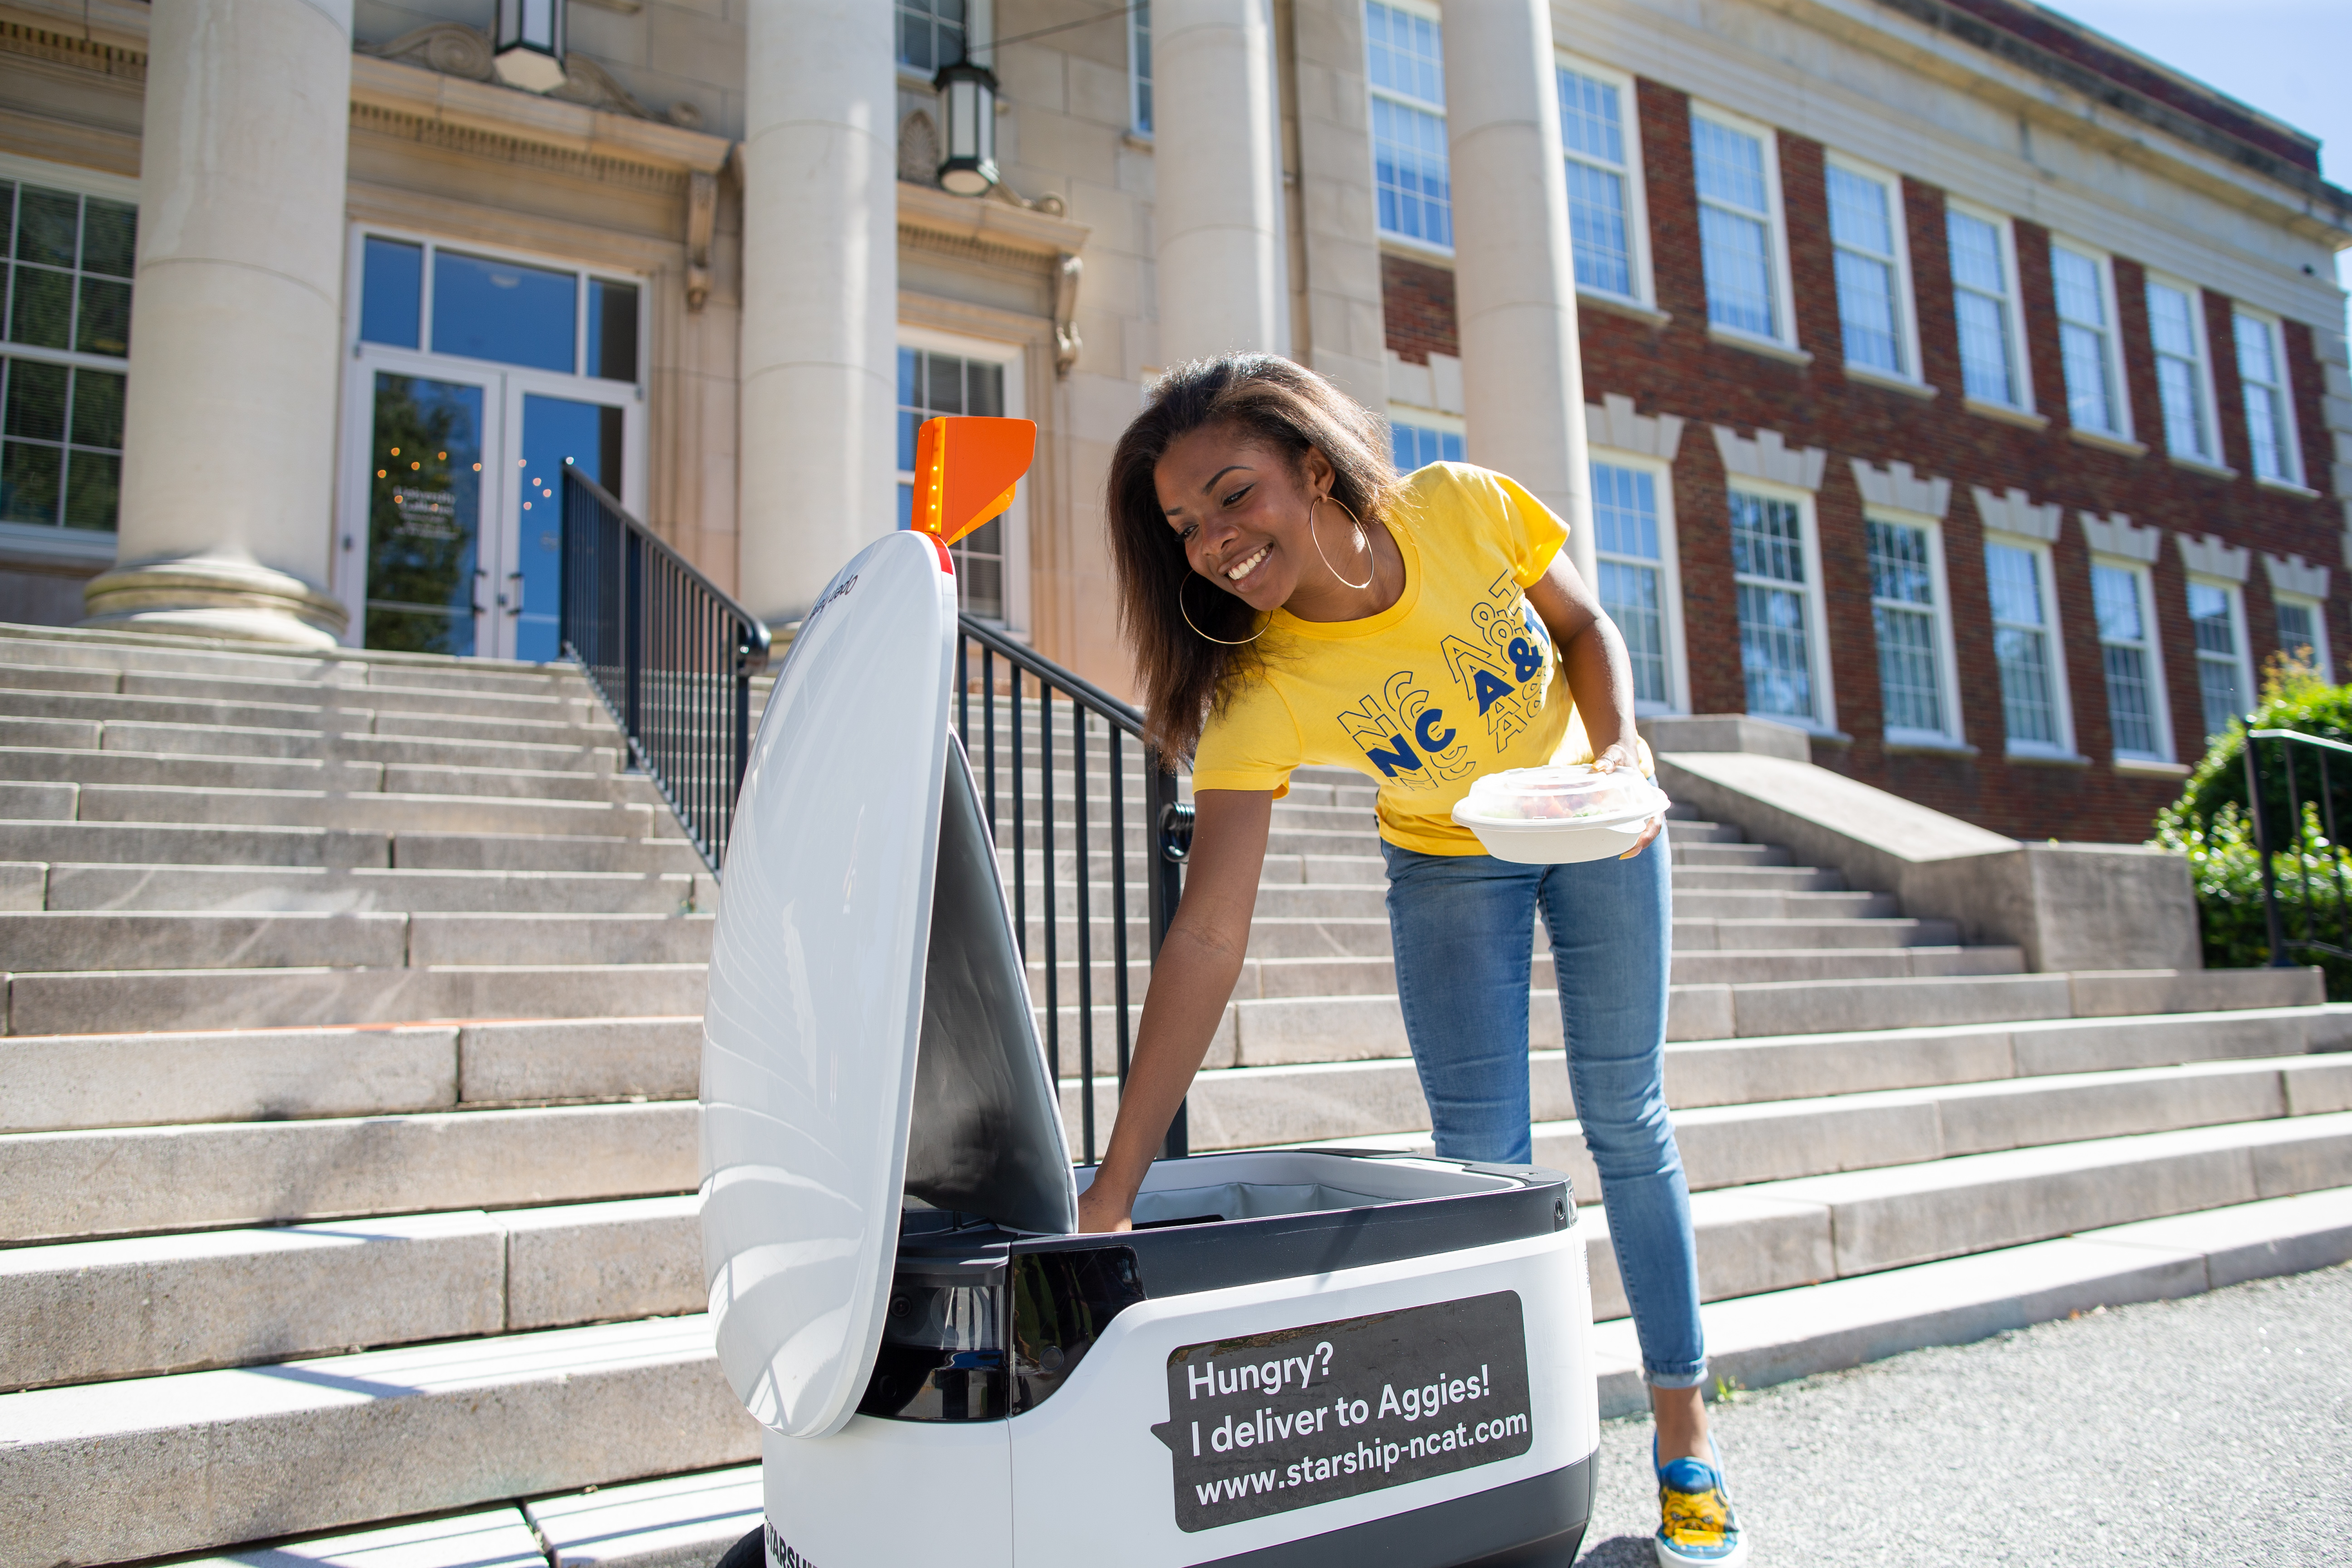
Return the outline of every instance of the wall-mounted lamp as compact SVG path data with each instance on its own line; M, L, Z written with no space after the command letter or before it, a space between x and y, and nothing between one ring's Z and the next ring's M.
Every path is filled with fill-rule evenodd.
M565 84L565 0L498 0L494 48L494 68L501 82L537 93L547 93Z
M995 142L995 101L998 83L992 70L966 60L942 67L935 76L943 156L938 171L940 185L952 194L982 196L999 183Z

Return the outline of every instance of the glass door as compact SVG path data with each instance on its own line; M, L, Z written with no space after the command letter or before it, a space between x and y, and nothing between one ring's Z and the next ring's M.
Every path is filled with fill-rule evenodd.
M464 656L491 652L485 641L495 634L488 615L486 546L494 529L486 502L485 470L499 447L494 423L501 413L495 378L465 380L382 365L368 377L370 431L364 487L364 597L362 608L362 640L367 647Z
M540 661L559 658L562 468L574 466L640 516L646 508L644 334L640 284L585 268L457 248L430 237L354 229L350 258L351 355L345 398L336 588L352 613L347 640L365 647Z
M513 523L501 538L502 551L496 558L499 657L535 661L552 660L560 656L558 604L561 586L562 469L572 466L618 499L625 495L624 466L630 405L600 403L530 389L522 376L509 377L507 428L517 433L500 471L508 477L504 511Z

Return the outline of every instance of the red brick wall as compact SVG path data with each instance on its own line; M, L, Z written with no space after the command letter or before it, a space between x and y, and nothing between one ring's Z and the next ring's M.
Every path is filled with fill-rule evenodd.
M1655 304L1672 318L1662 326L1595 308L1582 313L1586 395L1625 394L1642 413L1675 413L1688 421L1673 476L1693 710L1738 712L1745 705L1729 549L1726 473L1709 426L1776 430L1792 446L1825 447L1831 458L1815 500L1838 726L1852 742L1817 741L1816 761L1998 830L2023 837L2137 841L2179 784L2116 773L2080 511L2126 513L2137 522L2336 565L2341 523L2333 502L2255 485L2249 477L2227 300L2207 295L2219 416L2233 479L2186 469L2165 458L2140 266L2119 257L2115 274L2135 433L2151 450L2137 458L2069 436L2046 228L2019 220L2015 239L2034 404L2047 424L2036 429L1964 407L1940 191L1906 177L1903 185L1924 378L1938 391L1927 400L1843 374L1821 144L1784 132L1778 139L1799 342L1813 357L1803 365L1710 339L1690 160L1687 97L1647 79L1636 92L1649 210ZM1975 755L1891 752L1884 743L1862 499L1850 461L1902 462L1953 483L1942 532L1963 731ZM2053 555L2055 608L2081 767L2007 761L1974 485L1999 494L2014 486L2066 511ZM2152 583L2178 757L2189 763L2201 752L2201 711L2179 554L2167 536ZM1390 346L1410 361L1455 351L1450 282L1443 268L1394 256L1383 258ZM2327 450L2320 413L2322 377L2308 329L2290 322L2286 338L2308 473L2326 485ZM2258 664L2276 645L2267 576L2257 560L2243 591L2252 653ZM2352 620L2340 590L2328 608L2335 647L2352 654Z
M1450 269L1391 254L1382 255L1382 300L1387 346L1411 363L1426 363L1431 353L1460 357L1454 276Z

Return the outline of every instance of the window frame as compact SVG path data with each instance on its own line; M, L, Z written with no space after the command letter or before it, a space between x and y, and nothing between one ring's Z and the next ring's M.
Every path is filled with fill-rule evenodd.
M2079 759L2071 699L2071 690L2054 570L2054 552L2050 542L2029 536L1988 529L1981 535L1984 549L2000 547L2017 550L2035 560L2043 616L2042 633L2046 639L2053 714L2058 735L2056 742L2020 741L2009 732L2006 691L2002 689L2004 755L2012 758L2071 761ZM1994 613L1988 585L1988 623L1995 631L1995 674L1999 678L1998 633L2005 626L2021 625L2000 620Z
M1710 335L1738 342L1753 342L1785 351L1799 350L1785 198L1774 128L1694 98L1688 106L1693 127L1700 119L1761 142L1762 172L1768 201L1767 232L1771 253L1768 268L1774 295L1774 308L1783 329L1779 336L1762 334L1714 321L1710 299L1707 307L1706 330ZM1698 238L1703 293L1707 292L1705 276L1705 244L1703 227ZM1710 205L1722 205L1698 194L1695 176L1692 197L1702 212ZM1724 210L1752 219L1757 215L1725 205ZM1690 131L1694 165L1696 158L1695 128Z
M1129 133L1148 142L1153 136L1151 117L1143 108L1144 97L1155 85L1151 73L1140 68L1139 62L1149 51L1150 37L1149 0L1140 0L1128 15L1127 52ZM1139 37L1143 42L1139 48Z
M1917 321L1916 298L1909 251L1907 220L1900 174L1832 150L1825 154L1824 191L1825 211L1827 201L1827 169L1833 168L1881 185L1888 196L1888 214L1895 247L1893 258L1897 311L1896 336L1909 370L1892 372L1856 363L1845 352L1841 330L1841 357L1845 373L1864 378L1894 382L1910 388L1926 388ZM1841 247L1832 229L1832 288L1835 291L1834 257ZM1839 309L1842 330L1843 319L1842 301L1832 299Z
M2213 361L2201 287L2149 268L2145 279L2149 343L2157 372L2155 385L2165 450L2170 459L2219 473L2227 473L2221 433ZM2174 446L2171 421L2163 412L2162 368L2164 360L2179 358L2158 345L2154 325L2155 310L2153 291L2160 287L2180 294L2188 300L2189 323L2198 356L2192 387L2198 397L2209 450L2184 452Z
M1578 282L1578 290L1594 297L1654 309L1655 297L1636 79L1631 74L1562 49L1555 49L1553 86L1557 97L1559 73L1564 68L1617 89L1620 96L1621 126L1627 152L1620 172L1626 181L1626 223L1628 234L1628 267L1634 292L1624 295ZM1605 171L1607 165L1567 148L1563 138L1563 161L1573 159Z
M895 325L894 349L908 348L1001 365L1004 370L1004 417L1027 418L1029 346L1017 342L967 336L900 321ZM1028 641L1032 622L1029 483L1017 486L1013 500L1003 515L1003 616L993 624L1019 641ZM894 484L913 479L908 471L893 468Z
M2169 687L2164 666L2161 634L2157 619L2151 564L2122 556L2094 552L2090 560L2093 568L2105 567L2123 572L2134 582L2142 629L2141 647L2147 660L2147 680L2151 694L2151 721L2159 749L2157 752L2127 752L2116 745L2113 731L2113 700L2105 667L2104 651L2109 644L2095 618L2095 580L2094 586L2094 634L2102 653L2102 695L2106 699L2110 722L2109 749L2111 763L2174 764L2178 748L2173 732Z
M120 553L120 469L119 466L116 528L105 531L72 527L62 522L40 523L0 521L0 548L20 554L84 562L114 562ZM140 182L134 178L0 152L0 179L20 186L29 184L131 205L142 219ZM68 348L54 349L18 343L0 334L0 358L26 360L126 377L129 370L128 355L116 357ZM0 269L10 260L5 250L13 237L0 226ZM135 254L130 283L134 310L138 289L138 267ZM0 277L0 310L8 308L6 279ZM69 427L60 448L75 447ZM121 463L125 449L117 447L114 453Z
M1688 661L1683 614L1683 595L1679 566L1679 542L1672 465L1655 458L1605 447L1592 447L1588 453L1588 466L1605 465L1645 473L1652 477L1656 502L1659 556L1654 563L1639 563L1635 558L1605 556L1600 550L1597 525L1594 539L1596 561L1613 558L1633 564L1654 565L1660 574L1660 590L1664 637L1668 700L1664 704L1636 698L1636 717L1684 715L1691 711ZM1597 600L1600 590L1597 582L1591 585Z
M1758 714L1822 736L1839 735L1835 691L1830 664L1830 650L1816 496L1811 490L1742 475L1729 475L1725 485L1727 546L1730 529L1729 504L1732 496L1744 493L1765 500L1789 502L1796 507L1808 570L1801 590L1806 601L1809 676L1816 694L1816 713L1810 719L1780 714ZM1774 579L1752 578L1738 573L1734 560L1726 562L1733 566L1735 637L1737 633L1737 588L1750 584L1789 591L1790 584ZM1743 704L1747 687L1744 657L1742 664Z
M2279 449L2275 455L2284 460L2281 475L2264 475L2259 455L2253 448L2252 418L2248 410L2247 427L2250 468L2257 484L2297 491L2305 490L2305 473L2291 371L2288 363L2283 320L2274 314L2233 300L2231 305L2233 362L2238 365L2243 404L2250 400L2253 387L2265 384L2248 380L2235 338L2249 323L2263 331L2277 378L2268 385L2279 434Z
M2007 402L1979 397L1968 390L1965 352L1961 356L1961 393L1964 404L1974 404L2011 414L2037 415L2012 217L1964 199L1946 197L1948 268L1950 256L1949 220L1954 214L1990 225L1996 234L2006 279L2006 337L2014 400ZM1987 298L1983 290L1960 282L1955 267L1952 270L1953 312L1957 328L1958 295L1963 291Z
M1383 99L1404 108L1433 116L1446 126L1447 229L1450 236L1454 227L1453 182L1451 175L1450 120L1447 106L1373 84L1370 75L1368 7L1374 4L1425 20L1439 29L1440 47L1444 47L1443 14L1430 0L1358 0L1360 19L1365 20L1366 147L1370 158L1370 178L1376 243L1430 257L1451 258L1455 253L1451 240L1444 244L1390 230L1381 226L1380 216L1379 141L1372 125L1371 101Z
M1433 409L1425 408L1392 401L1387 407L1386 417L1391 431L1391 455L1393 458L1393 431L1400 425L1444 436L1450 436L1466 442L1466 423L1462 416ZM1457 459L1441 458L1449 461Z
M2078 325L2058 310L2055 253L2063 250L2091 263L2096 276L2107 324L2101 331L2112 426L2104 428L2081 425L2074 419L2072 385L2067 385L2066 418L2070 427L2125 442L2136 440L2132 402L2124 355L2118 299L2112 254L2084 242L2053 235L2050 242L2053 257L2052 271L2053 308L2060 336L2059 367L2063 383L2066 377L2064 331L2070 325Z
M972 58L978 52L993 47L993 0L966 0L964 28L966 58ZM881 0L890 7L893 41L893 67L901 87L919 81L925 90L930 89L938 66L926 72L903 61L897 56L898 0Z
M1869 505L1864 508L1865 527L1871 522L1925 531L1933 605L1927 607L1934 628L1937 699L1947 717L1947 727L1939 731L1888 725L1885 719L1885 693L1881 692L1881 733L1883 742L1890 746L1957 751L1967 744L1959 698L1954 630L1941 521L1930 515L1882 505ZM1884 659L1877 639L1874 613L1874 654ZM1869 601L1874 613L1881 603L1873 586ZM1922 606L1905 603L1898 607L1916 615Z
M2221 663L2221 658L2194 645L2195 618L2189 606L2189 591L2200 586L2221 592L2229 609L2234 648L2231 662L2235 665L2236 687L2241 704L2238 718L2259 700L2259 689L2255 681L2242 584L2229 579L2199 573L2186 574L2183 588L2183 611L2190 616L2192 656L2199 680L2197 688L2201 713L2203 705L2202 668L2209 663ZM2222 731L2216 730L2200 738L2207 746Z
M2313 635L2310 644L2316 669L2322 678L2333 684L2336 676L2329 645L2326 602L2300 593L2273 590L2273 625L2277 646L2282 652L2290 652L2297 645L2289 641L2283 628L2276 626L2277 612L2280 607L2294 605L2306 610L2312 618Z

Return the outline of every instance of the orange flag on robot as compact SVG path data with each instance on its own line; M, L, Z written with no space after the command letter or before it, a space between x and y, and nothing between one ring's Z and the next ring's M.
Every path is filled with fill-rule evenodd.
M1037 426L1030 420L1006 417L951 416L929 419L921 426L918 436L911 526L950 545L1006 510L1013 500L1017 482L1034 459Z

